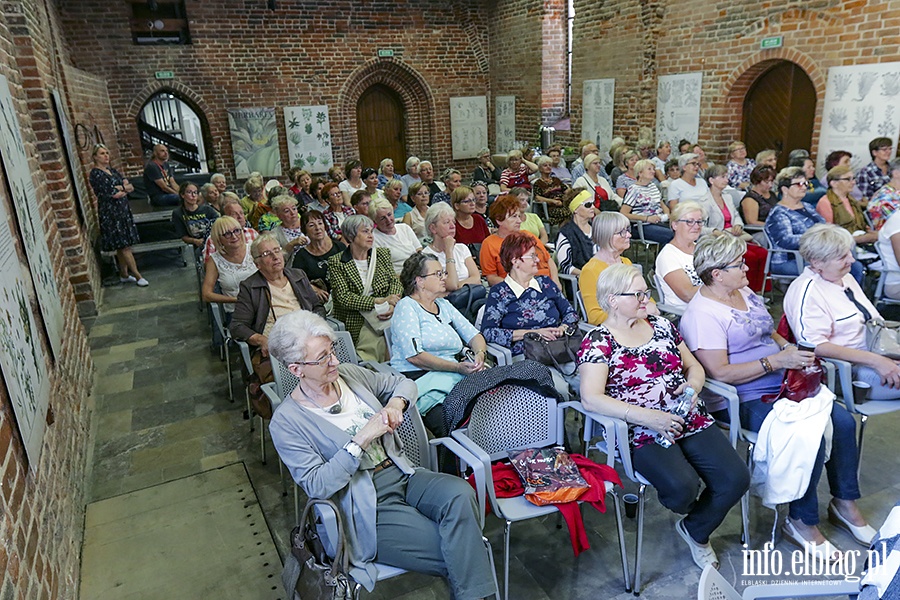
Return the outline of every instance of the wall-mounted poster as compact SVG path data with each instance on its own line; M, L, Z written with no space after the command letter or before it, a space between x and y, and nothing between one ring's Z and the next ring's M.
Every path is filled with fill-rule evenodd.
M85 184L84 173L78 158L78 154L69 127L66 109L58 90L54 89L51 93L56 114L58 118L65 149L66 158L74 184L76 200L81 208L82 215L92 214L86 207L91 201Z
M615 78L589 80L583 81L582 128L582 139L594 141L602 154L608 151L613 135L613 114L615 87Z
M487 146L488 140L486 97L482 96L450 98L450 110L452 145L452 158L456 160L476 158L480 149Z
M698 139L702 77L702 72L693 72L674 75L660 76L658 80L657 119L657 141L665 140L671 142L675 148L679 140L684 139L696 143Z
M497 96L495 99L495 113L496 145L495 152L500 153L504 153L516 148L515 141L515 96Z
M817 157L817 169L820 175L824 175L824 160L831 151L844 150L852 153L851 165L857 170L872 161L867 144L876 137L890 137L896 150L900 128L900 62L843 66L829 68Z
M240 179L247 178L253 172L258 172L265 177L278 176L282 174L277 125L274 108L252 108L227 110L235 165L236 177Z
M12 195L12 202L16 212L33 281L51 348L55 356L61 356L64 327L61 301L50 259L50 254L40 212L37 206L37 200L16 110L6 76L0 76L0 152Z
M328 106L315 106L285 107L284 112L285 126L290 166L304 169L312 173L326 173L333 165L332 148Z

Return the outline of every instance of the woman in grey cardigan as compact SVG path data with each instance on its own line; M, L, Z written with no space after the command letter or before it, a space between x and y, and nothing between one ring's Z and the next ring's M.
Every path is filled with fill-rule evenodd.
M345 523L352 524L345 533L350 551L351 576L371 592L375 582L374 561L409 570L448 578L456 599L472 599L490 596L495 590L490 565L479 525L476 499L472 489L463 479L412 467L405 457L397 431L404 413L417 398L417 384L403 377L380 374L349 364L340 364L333 350L333 330L323 318L303 309L280 318L269 334L269 353L287 365L300 382L275 411L269 427L275 447L294 478L310 498L331 499L338 505Z

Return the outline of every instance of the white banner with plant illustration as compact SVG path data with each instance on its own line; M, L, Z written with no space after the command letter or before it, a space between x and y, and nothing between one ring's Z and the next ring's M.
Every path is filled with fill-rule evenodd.
M238 179L245 179L253 172L258 172L265 177L276 177L282 174L277 125L274 108L228 109L228 116L235 166L235 174Z
M315 106L285 107L284 112L285 126L290 166L302 168L312 173L326 173L333 165L332 148L328 106Z

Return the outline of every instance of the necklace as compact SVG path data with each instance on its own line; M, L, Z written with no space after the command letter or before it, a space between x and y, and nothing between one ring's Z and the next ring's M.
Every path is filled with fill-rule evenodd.
M721 297L714 293L712 289L708 287L706 289L711 297L716 300L731 307L736 308L735 303L736 300L731 292L724 298Z
M343 409L340 399L340 391L336 383L331 384L338 394L338 401L326 409L317 402L303 390L302 385L298 385L298 388L305 398L315 405L319 409L332 415L336 415L341 413Z

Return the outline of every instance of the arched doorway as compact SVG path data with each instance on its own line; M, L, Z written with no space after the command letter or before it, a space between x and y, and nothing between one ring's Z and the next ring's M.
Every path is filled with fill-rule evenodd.
M171 159L175 164L176 171L188 173L209 173L205 140L207 136L205 119L181 98L169 91L162 91L150 97L139 111L137 120L142 149L146 157L150 154L154 145L162 143L168 147Z
M356 116L360 159L365 166L377 168L383 158L393 158L396 172L403 175L406 158L405 123L406 121L402 99L395 91L383 84L374 84L364 91L357 102Z
M779 152L778 168L787 166L788 154L791 150L800 148L810 150L813 131L817 98L815 88L809 77L799 65L789 61L779 61L761 75L753 82L744 99L743 108L742 138L751 157L763 149L773 149Z

